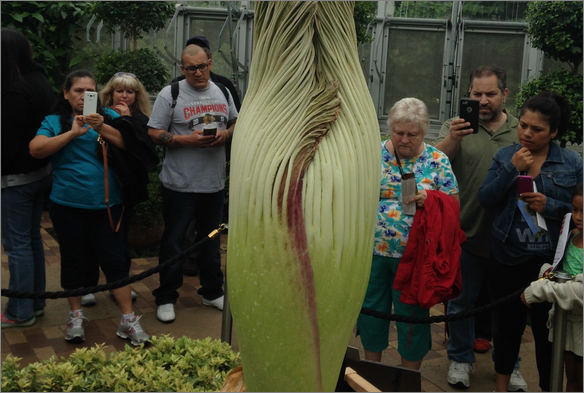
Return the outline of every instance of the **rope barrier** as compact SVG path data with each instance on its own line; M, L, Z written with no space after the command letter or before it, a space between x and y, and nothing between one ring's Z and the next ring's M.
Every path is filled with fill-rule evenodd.
M1 296L19 299L54 299L81 296L93 293L105 291L111 289L116 289L143 279L150 276L175 263L180 262L184 263L186 257L209 241L217 237L221 231L225 230L225 224L221 224L220 227L211 232L208 236L204 238L197 243L170 259L162 264L131 277L114 282L87 288L63 291L51 292L25 292L13 291L6 289L1 289Z
M88 294L119 288L144 279L162 270L175 263L180 262L184 263L186 257L198 249L204 244L218 236L220 232L225 229L225 224L221 224L221 226L213 231L206 237L197 243L160 265L128 278L114 282L87 288L63 291L49 292L25 292L13 291L6 289L1 289L1 296L19 299L55 299L87 295ZM362 314L378 318L392 321L419 324L424 324L444 322L452 322L473 317L478 314L482 313L499 306L504 303L519 299L520 294L526 289L524 288L515 292L492 303L483 306L474 310L461 313L429 317L420 317L392 314L381 312L366 308L362 308L360 312Z
M361 308L361 314L367 315L382 319L399 322L403 322L417 324L424 324L444 322L453 322L473 317L477 314L482 313L499 306L509 301L518 300L521 293L528 287L526 287L510 294L491 303L478 308L474 310L465 312L452 314L429 317L419 317L402 315L390 314L381 312L366 308Z

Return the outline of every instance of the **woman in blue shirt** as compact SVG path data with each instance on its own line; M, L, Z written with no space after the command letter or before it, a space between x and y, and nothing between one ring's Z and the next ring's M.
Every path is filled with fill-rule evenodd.
M571 110L564 98L553 93L545 92L527 100L522 107L518 127L518 138L520 143L499 149L478 195L480 203L487 209L494 209L495 218L492 230L492 253L488 281L490 295L493 301L508 295L528 285L538 278L540 266L553 261L563 216L571 210L571 191L582 178L582 158L575 152L560 148L553 140L560 139L567 129ZM526 323L527 310L517 296L516 301L509 302L493 310L493 339L496 350L494 358L497 377L497 391L507 391L509 381L519 350ZM529 175L536 185L536 192L526 192L519 194L516 180L518 175ZM540 374L540 388L549 392L549 366L542 363L544 356L539 355L537 360ZM542 347L547 345L547 335L540 341L533 318L538 314L532 309L532 327L536 341L536 351L541 354ZM548 231L540 231L528 222L537 212L545 221ZM547 319L547 310L543 313Z
M97 83L89 71L79 70L68 75L60 97L55 106L55 113L46 117L36 135L29 145L31 155L38 159L51 156L54 177L49 212L59 240L61 257L61 286L66 290L82 288L87 264L97 260L109 283L129 277L129 266L124 255L124 242L122 232L111 230L105 198L104 162L96 155L98 134L110 143L124 150L124 142L120 132L107 124L116 114L107 115L101 110L87 116L83 116L84 96L85 91L96 91ZM132 345L139 345L149 339L132 310L130 285L111 290L122 312L122 319L117 332L118 336L131 339ZM84 318L80 296L68 298L70 310L66 340L70 342L84 342ZM118 222L123 212L121 187L115 176L114 169L108 168L109 202L114 223Z

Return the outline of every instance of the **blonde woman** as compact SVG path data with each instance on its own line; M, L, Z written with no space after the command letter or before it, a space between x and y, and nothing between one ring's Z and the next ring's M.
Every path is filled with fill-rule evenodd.
M145 127L151 112L150 106L145 88L134 74L126 72L117 72L100 92L100 98L102 105L116 112L121 116L130 116L142 126L142 120Z
M146 153L146 161L151 163L147 169L151 169L159 162L155 151L155 147L148 135L147 124L151 111L146 91L144 87L134 74L127 72L117 72L100 92L100 99L104 112L114 117L129 117L134 127L129 127L129 132L123 133L124 138L130 138L132 142L126 144L135 149L129 148L130 154L122 153L124 160L131 154L139 158L143 161ZM142 187L136 187L136 182L124 187L124 209L123 222L124 240L127 241L130 224L133 216L133 205L147 199L147 191L144 185L148 183L147 174L138 162L138 168L132 165L126 166L128 175L123 178L134 180L139 178L138 173L142 174ZM83 284L85 288L97 285L99 278L99 267L95 264L90 264L86 276L87 281ZM96 299L93 293L82 297L82 306L92 306L96 304ZM137 297L137 293L132 290L131 294L134 301ZM126 251L126 257L129 263L130 259ZM118 178L124 175L120 172Z

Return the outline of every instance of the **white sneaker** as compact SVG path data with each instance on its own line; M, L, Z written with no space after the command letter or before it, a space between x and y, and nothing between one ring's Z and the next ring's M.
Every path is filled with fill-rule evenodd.
M202 304L208 306L212 306L217 308L222 311L223 310L224 302L224 295L222 295L222 296L216 299L212 300L208 300L203 297L202 298Z
M460 363L455 361L451 361L448 373L447 382L452 386L458 388L465 388L465 389L470 387L470 375L474 373L475 369L474 364L470 363Z
M511 376L508 387L508 391L520 391L527 392L528 388L527 384L519 370L514 370L511 375Z
M81 304L83 306L92 306L96 305L96 299L94 295L95 294L88 294L83 296L82 295Z
M171 304L167 304L159 305L157 309L157 318L162 322L169 323L174 321L175 319L174 304L169 303Z
M131 295L132 301L133 301L137 299L137 293L133 290L131 290ZM115 298L113 294L110 289L109 294L114 300L115 302Z

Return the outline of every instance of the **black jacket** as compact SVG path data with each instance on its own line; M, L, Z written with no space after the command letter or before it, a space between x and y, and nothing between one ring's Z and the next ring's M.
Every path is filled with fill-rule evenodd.
M51 158L49 157L39 160L32 157L29 151L29 143L35 136L45 116L50 114L51 107L56 97L50 84L43 73L44 69L40 64L34 62L29 66L21 71L24 83L10 83L6 86L2 86L1 98L2 102L1 111L2 115L1 126L1 175L23 174L36 171L47 165Z
M120 131L123 138L126 150L120 149L110 143L107 146L108 162L111 167L115 169L116 177L122 186L123 196L123 202L125 206L133 206L148 199L147 183L149 183L148 172L153 170L159 164L159 158L154 143L144 127L148 119L143 113L136 113L131 116L122 116L107 123L112 127ZM98 153L99 159L102 160L101 147L98 147Z

